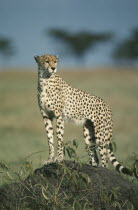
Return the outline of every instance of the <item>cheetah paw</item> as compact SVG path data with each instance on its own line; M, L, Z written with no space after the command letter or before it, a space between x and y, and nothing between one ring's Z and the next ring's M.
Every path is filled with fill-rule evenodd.
M55 162L54 158L51 158L46 161L44 161L44 165L47 165L52 163Z
M55 157L54 161L57 162L62 162L63 161L63 157Z

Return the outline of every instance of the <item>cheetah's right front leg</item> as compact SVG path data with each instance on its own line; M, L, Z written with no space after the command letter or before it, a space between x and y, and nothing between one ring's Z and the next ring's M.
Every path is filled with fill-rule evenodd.
M53 162L54 162L54 144L53 129L52 122L49 118L47 114L46 114L44 110L41 110L41 112L43 119L47 135L48 139L49 150L49 154L48 161L45 161L45 165L46 164Z

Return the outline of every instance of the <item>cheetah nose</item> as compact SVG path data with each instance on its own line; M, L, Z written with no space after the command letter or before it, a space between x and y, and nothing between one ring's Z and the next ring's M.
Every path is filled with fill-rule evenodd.
M51 68L54 72L55 68L55 67L51 67Z

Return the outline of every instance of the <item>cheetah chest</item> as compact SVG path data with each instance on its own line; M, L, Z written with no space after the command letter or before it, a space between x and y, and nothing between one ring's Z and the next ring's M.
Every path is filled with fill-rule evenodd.
M38 94L38 96L39 106L43 109L49 112L51 112L52 111L56 117L57 112L58 113L62 113L63 107L63 105L62 101L63 97L61 91L56 87L51 85L49 86L44 87L46 86L44 86L42 90Z
M42 91L38 93L38 100L39 106L43 109L48 111L52 111L53 109L53 105L52 100L47 93L46 89L43 89Z

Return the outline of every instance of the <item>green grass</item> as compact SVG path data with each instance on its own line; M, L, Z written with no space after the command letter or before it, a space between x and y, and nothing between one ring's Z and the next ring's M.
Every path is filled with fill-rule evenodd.
M37 73L31 72L9 72L0 72L0 152L0 161L3 161L13 165L17 165L24 161L27 156L32 155L27 159L33 162L34 166L40 166L48 158L48 145L42 118L41 117L37 103ZM107 70L100 70L88 72L89 71L74 72L64 71L58 72L64 79L67 82L73 86L81 89L98 96L102 97L111 107L113 112L114 128L113 138L117 145L116 157L121 161L129 162L129 160L133 153L136 153L138 148L138 72L134 71L123 71L109 69ZM84 143L82 130L81 126L70 124L65 124L65 133L64 138L65 142L74 139L78 139L80 143L78 151L81 157L86 154L84 151L85 145ZM38 152L37 154L31 155L31 154Z

